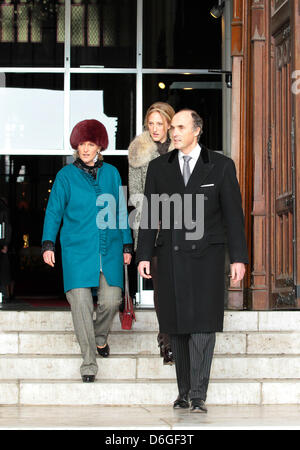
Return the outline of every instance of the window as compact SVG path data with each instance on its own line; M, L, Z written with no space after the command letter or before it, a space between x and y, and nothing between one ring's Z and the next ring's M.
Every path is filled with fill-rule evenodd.
M0 0L0 64L3 68L0 78L0 94L4 99L3 87L12 88L41 89L46 97L57 96L59 107L55 119L59 119L60 127L55 127L63 135L55 147L58 154L71 154L68 137L75 120L87 114L85 108L88 104L90 113L100 120L105 116L111 125L110 147L106 152L116 155L125 154L132 138L142 131L143 115L150 104L158 99L168 101L177 109L183 106L193 107L204 116L207 128L203 136L211 148L222 149L222 98L221 94L225 84L220 78L208 73L207 68L221 68L221 22L210 18L209 11L214 1L153 0ZM1 139L0 153L7 154L15 150ZM207 34L210 34L210 46L207 52ZM159 80L166 85L164 90L158 87ZM47 114L47 105L44 112L42 107L39 114ZM191 87L191 80L198 84ZM48 149L55 152L52 144ZM32 150L40 145L36 142ZM192 75L184 75L188 70Z
M135 75L122 73L123 74L72 74L71 81L71 97L81 91L82 102L80 107L81 111L75 111L75 107L70 108L77 117L73 125L85 117L91 117L98 115L100 121L106 126L109 137L109 146L105 153L119 149L127 150L129 142L135 137L136 117L136 82Z
M93 0L84 1L78 0L73 0L71 8L71 61L72 67L92 66L103 67L135 67L136 63L136 0L121 0L115 1L101 0L97 1Z
M201 137L201 141L214 150L222 150L222 82L221 75L181 74L163 74L146 74L143 78L143 90L144 108L143 113L145 114L148 107L156 101L163 101L172 105L175 111L185 108L190 108L196 110L204 120L203 133Z
M214 44L218 39L221 43L221 32L220 21L213 19L209 13L211 8L216 2L193 0L144 0L143 27L143 66L149 68L166 68L170 69L179 68L201 69L210 68L221 68L221 46L215 46ZM211 47L207 52L207 46Z
M5 77L5 87L0 89L0 102L2 106L0 110L0 151L5 154L9 153L14 154L21 152L24 154L35 154L51 152L63 151L64 147L64 79L63 74L47 73L7 73Z
M64 43L59 41L57 33L58 23L63 34L64 32L64 21L61 21L60 8L64 8L64 1L46 0L47 1L27 0L0 0L0 65L3 67L63 67L64 63Z
M17 268L20 285L28 286L22 290L31 296L37 278L42 280L37 292L39 296L45 288L48 296L52 289L61 292L61 270L47 272L40 260L40 236L44 210L51 187L49 183L60 168L73 160L69 140L71 129L80 119L93 118L103 121L108 131L110 145L103 155L106 161L118 166L124 186L128 183L127 149L134 136L142 131L144 114L151 103L159 100L169 102L176 110L187 106L198 111L204 120L203 142L212 149L221 150L224 137L222 122L226 110L222 104L227 86L221 76L211 73L208 69L221 69L221 46L222 36L221 21L212 19L208 12L217 0L180 0L0 0L0 158L1 190L10 202L17 230L16 254L22 252L24 264ZM143 306L153 306L152 285L138 280L134 271L131 287L138 281L141 295L137 298ZM35 217L36 228L26 231L26 217ZM25 255L31 255L32 246L35 254L27 260ZM28 260L32 262L34 271L27 264ZM49 284L49 272L53 278Z

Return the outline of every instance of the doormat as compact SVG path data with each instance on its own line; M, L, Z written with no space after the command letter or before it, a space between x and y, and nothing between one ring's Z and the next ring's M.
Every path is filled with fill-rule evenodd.
M43 297L39 298L32 298L24 299L24 302L28 304L33 307L45 307L49 308L53 307L53 308L57 307L62 308L66 308L64 307L70 308L70 306L66 299L46 298L41 298Z
M17 296L10 300L4 302L0 304L0 308L3 310L15 310L40 309L44 309L53 310L57 309L66 310L70 310L70 306L66 298L51 297L49 296L45 297L39 296ZM97 300L98 299L94 298L94 306L98 305L97 304Z

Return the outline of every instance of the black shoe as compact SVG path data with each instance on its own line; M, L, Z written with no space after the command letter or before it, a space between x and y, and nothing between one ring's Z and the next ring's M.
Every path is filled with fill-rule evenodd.
M165 339L163 336L164 335L159 334L157 338L158 346L160 349L160 355L163 359L163 364L166 365L172 365L174 362L174 358L173 353L171 350L170 345L169 343L165 344L166 337Z
M173 365L175 361L174 362L174 357L173 353L170 348L166 348L164 352L163 363L165 365Z
M190 404L188 399L188 395L181 396L179 395L177 399L175 401L173 405L173 408L176 409L186 409L190 407Z
M95 375L82 375L82 381L85 382L94 382L95 380Z
M191 412L200 413L207 413L207 409L203 400L199 399L192 399L191 402Z
M106 344L106 346L102 348L97 347L98 354L103 357L108 357L110 353L110 349L108 344Z

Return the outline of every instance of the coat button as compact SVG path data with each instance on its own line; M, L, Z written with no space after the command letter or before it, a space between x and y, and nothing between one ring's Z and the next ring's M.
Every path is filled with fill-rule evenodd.
M177 246L174 246L174 250L177 251L179 250L179 246L175 245Z
M194 250L196 249L196 245L194 243L192 246L193 251Z

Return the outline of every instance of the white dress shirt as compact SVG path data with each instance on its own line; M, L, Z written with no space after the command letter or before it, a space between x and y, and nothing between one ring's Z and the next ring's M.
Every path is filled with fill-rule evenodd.
M183 156L189 156L192 158L189 162L190 172L191 175L192 173L192 172L200 155L201 149L200 145L198 143L195 148L188 154L184 154L183 152L179 150L178 155L179 163L181 171L181 173L183 173L183 169L184 161Z

